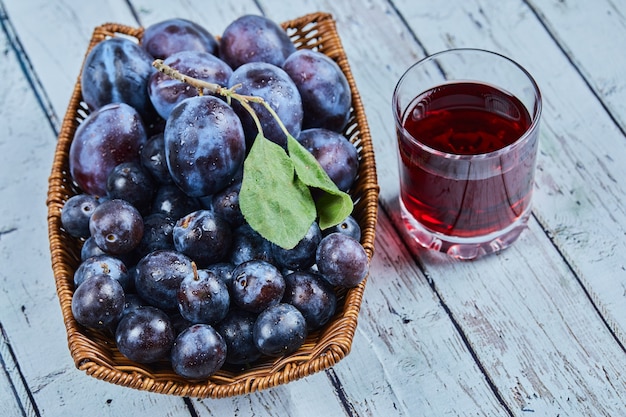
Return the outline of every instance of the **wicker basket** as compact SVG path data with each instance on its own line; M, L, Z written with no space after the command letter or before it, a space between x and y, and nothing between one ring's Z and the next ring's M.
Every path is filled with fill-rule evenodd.
M83 327L76 323L71 313L71 301L74 289L73 274L79 264L82 241L66 234L61 228L61 210L65 201L79 191L70 176L68 157L70 145L78 125L86 112L81 96L80 84L77 80L63 123L54 157L48 192L48 224L52 266L68 339L69 350L77 368L96 378L127 387L166 394L201 398L210 397L215 398L239 395L286 383L331 367L349 353L355 331L364 289L365 281L355 288L338 291L338 311L330 322L320 330L310 333L302 347L296 352L286 357L262 359L243 371L224 368L205 381L188 381L174 373L168 362L146 365L134 363L120 354L110 336ZM352 114L345 132L346 137L357 147L360 158L359 174L351 194L355 202L354 216L362 227L362 243L370 259L373 255L378 202L378 188L373 148L364 110L332 17L324 13L314 13L282 24L298 48L316 49L333 58L343 70L352 89ZM133 28L116 24L106 24L95 28L87 53L98 43L109 37L124 35L140 40L143 33L143 28Z

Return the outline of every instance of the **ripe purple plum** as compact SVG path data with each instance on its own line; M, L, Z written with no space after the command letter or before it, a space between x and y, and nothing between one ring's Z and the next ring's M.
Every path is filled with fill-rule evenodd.
M108 275L102 274L98 274L88 278L78 287L73 296L71 306L72 314L78 323L87 327L98 329L105 329L111 326L115 326L122 315L125 303L124 292L120 283Z
M198 51L183 51L170 55L163 63L189 77L226 87L233 70L223 61L210 53ZM185 83L175 79L161 72L155 72L150 78L148 85L148 94L155 109L162 118L167 119L175 106L182 100L199 95L197 89Z
M176 223L173 230L173 238L175 249L191 258L199 267L204 267L225 260L226 256L231 248L232 238L232 231L230 225L221 217L217 215L211 210L206 210L202 209L191 213L179 219Z
M178 18L167 19L153 24L145 29L141 44L146 51L155 58L164 59L175 53L183 51L199 51L217 54L218 48L218 43L214 36L205 28L201 25L195 22L186 19Z
M125 356L131 360L141 363L152 363L167 358L173 345L175 338L175 333L170 319L166 313L157 308L150 306L139 306L131 310L124 315L118 324L116 330L115 338L118 349Z
M177 337L171 351L171 361L173 369L177 374L189 379L205 379L217 372L223 365L225 361L227 348L222 336L211 326L207 324L195 324L182 331Z
M245 156L246 148L244 133L240 119L229 105L222 100L212 96L199 96L186 99L174 107L167 122L164 134L166 159L170 173L175 183L189 196L198 197L211 195L227 186L242 164Z
M117 199L105 201L98 206L91 217L89 226L91 235L95 240L96 244L105 252L113 255L121 255L129 253L138 245L142 238L144 229L143 218L137 209L125 200Z
M94 110L111 103L125 103L136 109L142 116L146 118L154 112L147 93L147 86L149 78L156 70L152 67L153 57L136 43L128 39L120 37L112 37L99 43L87 54L80 79L83 99L90 109Z
M168 169L165 156L165 151L163 133L162 131L149 137L140 152L140 160L142 165L152 176L157 185L172 184L173 182Z
M285 282L283 276L275 266L268 262L261 260L250 260L235 267L232 274L233 278L230 289L233 302L242 309L255 313L259 313L268 307L279 303L284 294L285 288Z
M320 274L333 286L339 286L350 288L357 286L365 279L369 271L369 260L364 248L360 243L348 235L340 233L331 233L323 238L317 249L316 258L316 263Z
M147 135L141 117L133 107L123 103L113 103L101 107L90 114L78 127L71 145L69 155L69 163L71 176L77 184L85 193L97 196L105 196L107 192L106 185L108 176L114 167L124 162L139 161L141 147L147 142Z
M107 275L116 280L117 280L125 291L131 288L131 279L126 266L123 261L118 258L108 255L98 255L86 259L79 265L74 274L74 285L77 287L91 277L102 274Z
M214 325L224 319L229 310L230 304L230 298L228 289L225 282L212 271L203 269L199 269L193 274L187 276L182 280L177 294L179 311L183 318L194 324L199 323Z
M285 294L282 301L295 306L303 315L306 321L309 330L314 330L320 328L330 320L336 309L337 301L333 287L318 274L306 271L295 271L285 276L286 287Z
M295 84L285 71L274 65L263 62L253 62L242 65L234 71L229 81L229 87L241 85L236 91L240 94L261 97L276 113L288 131L296 139L301 130L303 116L302 99ZM249 103L259 118L264 135L268 139L286 148L286 136L274 118L260 103ZM254 140L258 132L251 116L239 103L233 101L233 107L241 119L249 147Z
M297 139L317 160L330 178L341 191L348 191L354 182L358 173L359 159L357 150L353 144L344 136L336 132L327 129L319 128L306 129L302 131Z
M217 325L216 330L222 335L227 347L226 363L237 365L248 365L260 358L261 353L253 342L253 330L257 315L240 309L232 308L225 318Z
M244 15L231 22L223 32L220 44L220 55L234 70L247 62L266 62L280 67L289 55L295 52L296 48L285 31L275 22L263 16L257 15Z
M124 162L116 166L111 172L107 178L107 197L110 199L123 199L130 203L143 214L146 214L149 210L152 202L152 198L156 188L154 182L150 173L143 167L139 161L132 161L130 162Z
M63 227L71 236L87 238L90 236L89 227L89 221L95 209L100 203L99 199L89 194L78 194L69 198L64 204L61 215L61 220Z
M282 67L293 80L301 94L304 112L303 129L318 127L340 132L346 125L349 119L351 106L351 92L348 80L337 63L327 56L320 52L307 49L303 49L289 55Z
M253 339L256 346L263 354L274 357L282 356L295 352L305 341L307 334L306 322L303 315L295 306L285 303L280 303L269 307L258 316L253 329Z
M177 311L178 307L177 294L182 280L187 276L193 274L193 265L191 260L183 254L173 250L157 250L150 253L140 260L136 265L134 279L136 291L141 297L154 306L165 311Z

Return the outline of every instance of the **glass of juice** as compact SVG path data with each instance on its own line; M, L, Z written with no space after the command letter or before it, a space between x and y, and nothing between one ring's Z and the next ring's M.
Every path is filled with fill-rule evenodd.
M529 73L517 63L497 53L476 49L452 49L434 54L412 65L400 79L393 94L392 104L397 133L400 174L400 203L402 220L409 235L422 246L446 253L458 259L472 259L504 249L515 241L526 226L530 216L542 102L539 88Z

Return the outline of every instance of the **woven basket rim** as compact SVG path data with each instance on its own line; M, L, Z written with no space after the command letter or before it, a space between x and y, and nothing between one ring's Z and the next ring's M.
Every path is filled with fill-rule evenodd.
M68 346L76 367L95 378L126 387L172 395L202 398L218 398L240 395L280 385L329 368L345 357L350 352L367 278L359 285L342 293L343 307L323 330L311 333L300 350L286 357L266 360L243 372L220 371L207 380L199 381L186 380L159 364L143 365L131 363L118 352L112 339L77 325L70 310L73 292L73 273L80 259L79 251L72 239L61 230L61 210L65 201L76 192L68 172L69 148L79 122L77 113L83 109L79 75L76 82L59 135L50 176L47 201L48 211L48 230L52 267L58 296L67 333ZM370 260L373 256L378 206L378 186L372 141L363 106L331 14L318 11L281 24L289 32L296 31L295 45L300 48L317 48L336 61L344 73L352 90L352 116L344 134L357 146L360 158L359 173L351 194L355 200L355 215L362 231L361 241ZM98 43L109 37L122 35L140 40L144 29L113 23L105 23L95 28L85 55Z

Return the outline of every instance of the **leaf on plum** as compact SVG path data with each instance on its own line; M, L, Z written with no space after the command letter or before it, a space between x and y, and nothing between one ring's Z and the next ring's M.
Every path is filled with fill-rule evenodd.
M336 185L330 178L312 154L305 148L292 136L288 134L288 149L290 157L293 162L297 176L308 186L316 188L324 192L316 199L316 207L319 226L323 230L341 223L346 217L352 213L353 207L353 203L350 196L346 193L338 189Z
M316 207L308 187L296 174L294 163L282 147L268 140L259 134L256 138L244 163L244 173L242 185L239 196L242 213L251 227L268 240L286 249L291 249L300 241L316 218Z

